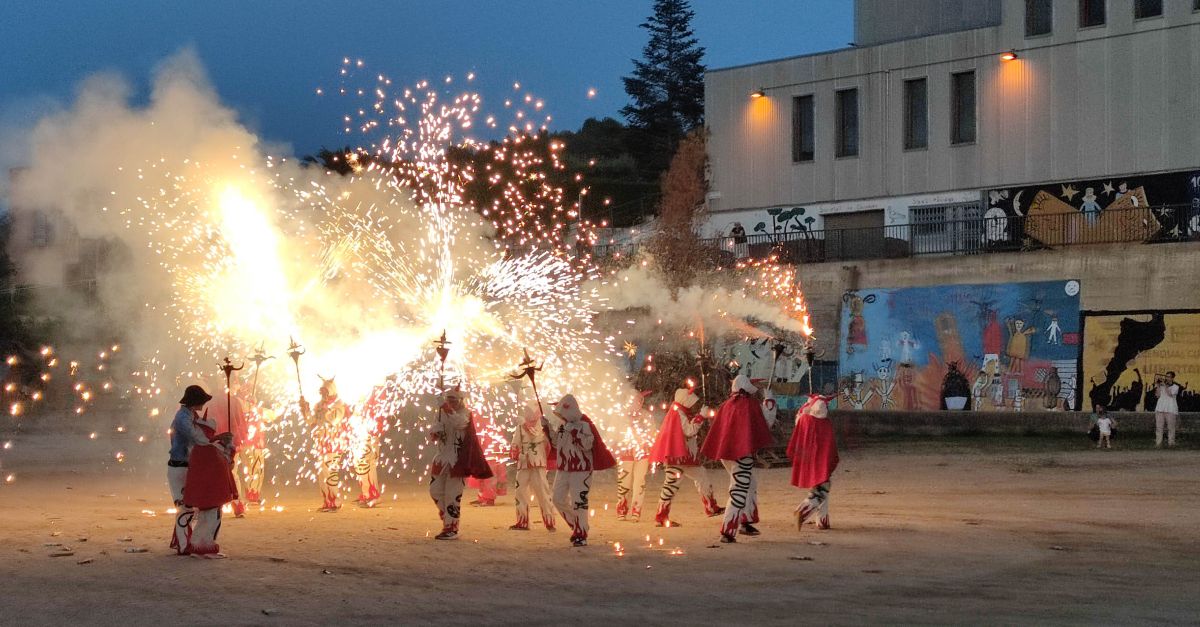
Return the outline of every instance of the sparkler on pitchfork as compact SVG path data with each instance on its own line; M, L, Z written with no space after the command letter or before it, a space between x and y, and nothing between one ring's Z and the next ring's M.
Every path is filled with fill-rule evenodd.
M242 370L244 367L244 363L240 366L233 366L230 357L226 356L222 365L220 362L218 365L225 375L226 381L227 411L227 430L232 433L233 423L233 415L231 409L231 376L233 372Z
M439 359L438 391L441 396L438 400L438 422L434 429L441 429L443 412L443 408L446 402L444 384L444 367L450 350L449 346L451 343L448 339L444 329L439 339L434 342L436 354L438 355ZM434 440L445 436L446 434L440 431L435 431L430 433L430 438Z
M711 353L702 342L699 349L698 348L696 363L700 373L701 386L702 392L702 399L707 400L707 387L706 383L708 371L714 364Z
M449 352L449 347L451 343L448 338L444 329L439 339L434 342L436 349L435 349L440 361L439 366L438 390L442 390L444 386L444 368Z
M289 336L289 341L288 354L294 362L299 393L299 401L302 414L307 419L309 414L308 403L304 397L299 366L299 358L306 352L304 348L295 341L293 337Z
M770 391L774 382L778 358L787 350L787 345L781 341L776 339L772 346L772 364L766 389Z
M542 371L542 365L536 365L535 360L530 356L527 347L524 351L524 358L517 367L520 369L514 372L509 375L511 379L516 380L528 377L531 383L541 418L543 423L547 422L536 385L536 373Z
M252 398L257 400L256 393L258 376L262 363L275 357L266 355L264 351L265 341L260 345L251 359L255 362L255 368L252 389Z

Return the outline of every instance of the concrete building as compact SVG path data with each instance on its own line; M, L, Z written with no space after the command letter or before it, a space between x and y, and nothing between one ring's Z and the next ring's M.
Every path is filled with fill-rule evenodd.
M998 410L1058 409L1134 396L1151 384L1134 377L1184 363L1194 385L1200 385L1200 352L1169 347L1176 340L1200 344L1200 281L1191 270L1200 249L1200 36L1200 0L855 0L855 43L845 49L709 71L706 78L706 119L709 135L710 189L702 234L738 257L774 253L806 266L802 273L825 359L839 362L844 407L926 409L958 403ZM1101 315L1126 316L1149 338L1135 350ZM1126 356L1160 355L1135 371Z
M1044 183L1196 170L1200 164L1200 38L1200 7L1192 0L1166 0L1158 15L1136 18L1134 0L967 0L856 0L856 47L707 72L706 119L710 132L711 187L706 235L726 235L735 220L747 228L767 220L766 209L805 206L811 229L907 223L937 212L952 217L986 213L983 191ZM1102 24L1080 27L1081 7L1105 6ZM1047 6L1048 29L1029 29L1027 9ZM1010 50L1017 54L1010 62L1001 57ZM833 214L871 214L831 219Z

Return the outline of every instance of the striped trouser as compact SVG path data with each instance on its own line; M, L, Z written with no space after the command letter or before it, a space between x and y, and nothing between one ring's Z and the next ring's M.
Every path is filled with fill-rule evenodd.
M736 537L740 524L757 522L757 477L754 471L754 456L746 456L734 461L723 460L722 462L730 474L731 479L729 491L729 497L721 529L722 534Z
M619 519L632 518L635 522L640 518L645 490L645 482L649 467L649 460L638 460L634 461L622 461L618 467L617 474L617 505L616 510Z
M656 515L656 523L665 524L670 517L670 510L674 498L684 477L690 477L695 483L703 503L706 515L714 515L719 507L712 493L712 483L708 477L708 469L701 467L695 467L692 475L686 474L681 466L664 466L664 481L660 493L658 509Z
M830 525L829 518L829 494L831 484L828 480L811 488L807 498L796 508L800 526L816 512L818 518L818 528L828 529Z

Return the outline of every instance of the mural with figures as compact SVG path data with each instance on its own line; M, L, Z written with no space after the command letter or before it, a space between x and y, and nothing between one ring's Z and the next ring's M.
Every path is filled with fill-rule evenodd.
M1156 401L1154 379L1171 371L1176 374L1175 380L1182 387L1177 400L1181 411L1200 411L1200 394L1192 389L1194 385L1200 385L1200 311L1142 311L1138 312L1084 312L1084 344L1082 362L1085 385L1084 393L1090 405L1103 405L1114 411L1153 411Z
M988 207L984 215L987 220L984 236L985 243L1001 247L1030 247L1097 242L1200 238L1200 170L1152 175L1063 182L1022 187L993 189L988 191Z
M842 409L1032 411L1075 408L1080 341L1079 324L1080 283L1075 280L1060 281L861 290L844 293L839 330L839 396Z

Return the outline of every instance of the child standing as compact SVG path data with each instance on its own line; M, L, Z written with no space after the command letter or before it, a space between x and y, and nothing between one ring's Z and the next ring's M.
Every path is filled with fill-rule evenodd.
M1096 426L1099 435L1097 448L1102 448L1111 449L1111 439L1116 423L1107 413L1103 407L1099 407L1098 413L1096 417Z
M574 396L569 394L554 405L553 413L565 422L551 434L548 421L542 421L543 428L557 450L557 474L554 481L553 494L554 503L573 530L570 540L575 547L587 546L590 513L588 497L593 471L605 470L616 466L616 461L601 439L598 431L590 419L582 413Z

